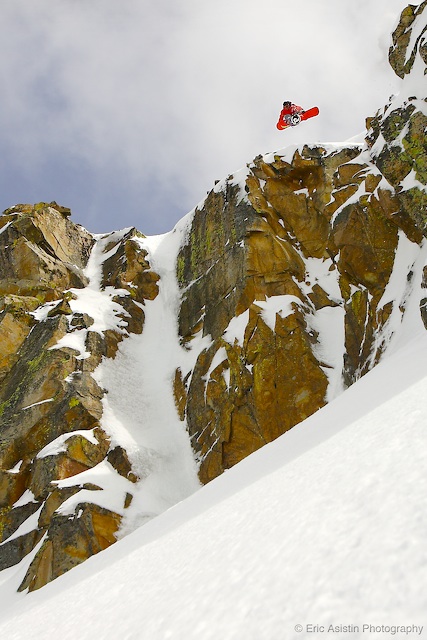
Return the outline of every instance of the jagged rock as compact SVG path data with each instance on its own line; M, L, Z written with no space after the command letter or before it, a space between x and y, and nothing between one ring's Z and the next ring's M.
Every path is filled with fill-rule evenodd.
M40 505L36 500L14 508L8 507L2 509L2 519L1 517L2 526L0 532L0 542L6 540L18 529L20 525L39 509ZM3 552L0 556L1 560L3 557ZM14 547L18 549L18 546ZM8 565L4 565L5 568Z
M25 491L29 476L29 470L30 464L24 462L19 465L18 470L11 469L7 470L0 469L0 509L3 510L3 515L8 513L14 503L22 496Z
M35 546L39 543L43 536L43 531L39 529L35 529L27 533L17 537L9 541L5 541L0 548L1 549L0 560L0 570L8 568L18 563L27 555L32 551Z
M115 541L115 535L120 523L119 515L93 504L86 504L82 503L78 512L74 517L64 516L54 513L50 521L49 533L36 557L32 562L20 587L20 591L27 589L32 592L87 559L88 555L93 555L106 548Z
M141 333L144 321L143 302L158 295L157 276L151 271L144 251L132 239L136 232L107 234L100 258L103 269L103 279L98 290L107 296L116 322L101 331L89 313L79 310L79 290L90 285L84 270L96 240L87 231L68 220L69 210L54 203L41 205L17 205L0 217L1 268L0 296L0 335L2 339L0 359L0 519L0 567L5 568L20 561L44 538L43 545L33 559L21 588L35 589L112 543L122 515L103 508L89 498L90 493L102 491L102 487L78 479L81 475L107 460L112 463L112 471L122 475L132 484L139 479L133 471L125 450L116 445L110 452L110 439L101 426L103 391L92 375L103 358L115 356L119 344L130 332ZM82 490L86 492L73 517L60 515L63 503ZM33 517L31 530L22 535L15 535L19 525ZM127 491L123 498L123 510L130 505L133 493ZM58 482L72 479L72 483L59 487Z
M177 259L177 275L183 294L179 318L180 336L189 349L198 335L211 336L211 345L201 351L193 370L177 369L174 385L176 402L180 416L186 418L192 442L200 460L200 479L206 482L319 409L326 401L338 372L342 386L350 385L379 361L384 347L383 335L393 314L405 312L403 301L381 301L393 271L400 235L419 245L427 231L427 159L425 96L405 98L404 94L371 119L365 145L329 148L321 145L291 149L284 153L257 158L248 167L244 180L244 196L238 186L241 176L217 183L201 207L194 212L187 240ZM416 21L427 5L426 1L417 8L411 6L404 11L389 55L394 69L402 77L414 70L418 53L425 62L423 39L410 37ZM321 357L316 329L319 312L343 316L344 358L339 371ZM263 302L272 297L284 296L275 317L265 322ZM337 285L327 290L310 272L316 261ZM410 58L406 50L409 42L414 43ZM239 318L239 331L234 329ZM425 303L421 306L425 318Z
M82 273L82 269L86 263L94 239L87 231L71 222L53 206L41 203L37 205L18 205L6 211L0 219L0 268L2 275L0 295L11 294L26 296L33 295L41 301L55 300L62 297L64 290L74 286L80 287L87 283ZM80 239L76 243L76 235Z
M0 359L0 381L11 368L18 358L19 350L24 341L30 332L34 322L34 318L30 315L30 311L35 309L40 303L34 298L27 298L19 296L6 296L0 299L0 341L1 346Z
M313 328L318 310L340 306L344 311L345 359L342 372L344 384L349 385L377 361L380 353L372 354L374 339L391 314L377 308L392 271L400 228L419 243L423 235L397 200L397 196L381 190L377 172L366 153L356 146L329 151L319 147L296 149L292 157L256 158L247 170L245 201L239 200L238 191L229 179L221 191L217 187L207 198L202 209L195 212L187 244L178 256L178 275L184 292L180 315L180 332L187 345L199 331L213 338L213 345L201 353L193 372L182 372L175 380L176 397L181 415L186 415L192 442L201 459L200 479L206 482L305 418L325 404L328 385L324 362L317 357L317 339ZM307 273L307 258L325 264L338 284L336 298L330 295ZM263 319L262 302L273 296L287 296L289 307L285 314L280 309L269 327ZM240 338L233 343L225 336L234 317L241 315L248 310ZM209 240L216 232L226 250L220 251ZM362 195L354 201L354 194L359 190ZM224 357L217 363L220 349ZM184 376L188 382L182 390Z
M112 254L103 261L103 285L128 290L132 299L143 304L145 299L152 300L157 296L158 292L157 282L160 277L150 269L150 265L146 259L147 253L137 243L134 238L145 237L133 227L118 241L114 239L105 248L105 254Z
M427 224L427 190L420 187L427 185L427 139L425 133L427 126L427 118L425 89L420 85L418 95L413 95L414 88L411 83L411 75L420 68L425 76L427 72L427 48L425 42L426 27L424 18L427 2L423 1L418 7L410 5L403 10L399 23L393 34L393 43L389 52L390 63L397 75L403 79L401 95L400 99L393 97L383 111L368 120L369 130L366 140L371 150L371 154L377 166L390 184L395 188L399 201L398 211L407 213L420 229L426 234ZM413 48L408 51L409 44ZM406 79L409 83L406 89Z
M425 0L418 7L411 4L406 7L402 12L398 25L392 35L392 45L389 51L389 60L392 67L397 75L402 78L412 70L417 53L419 52L424 62L427 64L426 47L425 43L420 48L420 41L427 28L424 28L412 44L412 50L408 52L408 47L411 41L412 27L417 17L421 15L427 5L427 1Z
M130 462L127 454L124 448L119 446L116 446L108 452L107 459L109 461L113 468L115 468L119 474L128 479L133 483L137 482L138 478L132 470L132 466Z
M59 449L54 454L41 457L36 457L31 466L31 474L28 487L37 500L46 499L51 490L52 482L74 476L95 466L103 460L107 454L109 447L109 441L101 429L97 426L93 431L99 435L95 439L95 443L89 440L83 434L73 435L66 440L61 447L64 451Z

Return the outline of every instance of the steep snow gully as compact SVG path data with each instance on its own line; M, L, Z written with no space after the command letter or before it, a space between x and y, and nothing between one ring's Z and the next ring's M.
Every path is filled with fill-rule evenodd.
M173 398L172 381L178 363L188 354L179 344L177 328L177 310L179 302L179 294L175 274L175 262L181 234L177 231L167 234L144 238L135 238L148 253L149 264L160 276L158 297L144 304L145 321L142 335L132 335L121 343L115 360L105 360L99 367L95 374L97 381L107 392L103 400L104 408L102 426L116 442L125 447L135 471L142 480L136 488L131 506L126 510L119 536L123 536L153 517L180 501L200 487L196 464L184 423L179 420Z

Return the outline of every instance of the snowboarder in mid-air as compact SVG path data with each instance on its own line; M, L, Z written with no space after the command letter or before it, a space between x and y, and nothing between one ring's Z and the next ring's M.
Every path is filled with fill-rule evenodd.
M276 126L280 130L284 129L290 126L295 126L307 119L318 115L319 110L316 106L306 111L301 107L289 101L285 101Z

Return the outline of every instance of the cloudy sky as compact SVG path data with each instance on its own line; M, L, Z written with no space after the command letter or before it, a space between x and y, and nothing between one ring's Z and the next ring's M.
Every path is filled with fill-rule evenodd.
M215 182L248 163L257 154L277 150L293 142L343 141L363 131L365 117L374 113L398 87L398 80L388 68L387 55L391 32L407 0L305 0L304 4L287 0L106 0L4 0L0 3L0 73L1 93L0 116L0 210L21 202L55 201L72 209L74 221L97 233L133 225L148 235L166 232L204 197ZM319 106L320 115L294 129L280 132L274 128L283 100L289 99L304 107Z

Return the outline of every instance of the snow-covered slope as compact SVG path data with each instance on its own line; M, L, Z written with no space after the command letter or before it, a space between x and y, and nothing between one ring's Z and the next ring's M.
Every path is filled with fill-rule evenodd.
M122 638L247 639L323 637L311 626L323 624L326 635L329 625L354 625L354 629L334 633L334 637L370 638L419 636L411 625L421 626L426 634L427 502L426 446L427 336L414 332L409 340L341 396L270 445L263 448L214 481L102 553L29 596L1 593L3 616L0 635L9 639L64 639ZM396 625L412 627L410 632L395 629Z

